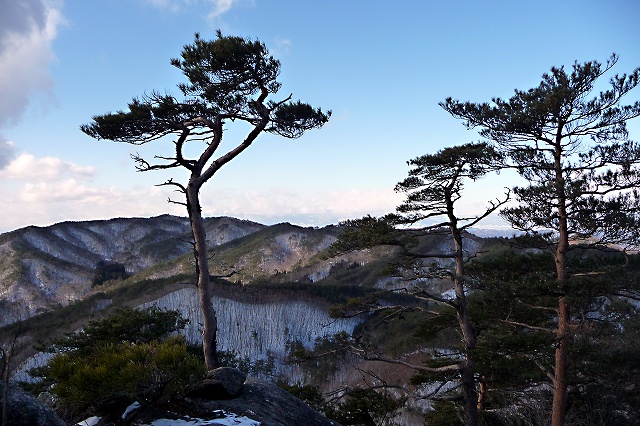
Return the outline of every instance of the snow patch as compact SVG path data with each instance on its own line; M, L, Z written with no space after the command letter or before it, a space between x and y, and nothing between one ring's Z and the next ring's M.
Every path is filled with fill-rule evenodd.
M81 421L75 424L78 426L94 426L98 424L98 423L101 419L101 417L93 416Z
M140 406L140 404L136 401L126 408L125 412L122 414L121 418L124 420L130 412L131 412L139 408Z
M159 419L155 420L150 424L141 426L204 426L208 425L219 426L259 426L260 422L251 419L245 416L238 416L232 413L225 413L220 411L215 413L222 414L223 417L211 420L203 420L205 419L187 417L186 419L180 419L176 420L170 419Z
M231 413L226 413L222 411L216 411L215 414L220 414L222 417L211 420L207 420L198 418L187 417L183 419L157 419L149 424L144 424L140 426L259 426L261 423L245 416L241 416ZM100 417L94 416L86 419L80 422L76 423L76 426L96 426L101 419ZM136 402L128 407L122 416L123 420L129 412L141 406Z

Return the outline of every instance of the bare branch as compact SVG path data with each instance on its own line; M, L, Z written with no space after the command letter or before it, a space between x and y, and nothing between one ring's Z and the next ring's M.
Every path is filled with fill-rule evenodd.
M432 373L438 373L457 372L463 369L463 364L453 364L445 366L439 367L430 367L412 364L403 360L391 358L386 357L378 354L374 355L364 355L363 353L362 358L369 361L379 361L387 363L401 365L417 371Z
M180 192L187 194L186 193L186 189L183 185L179 183L174 181L173 178L170 178L170 179L161 184L157 184L154 186L175 186L179 188Z
M172 200L171 198L167 198L167 202L171 204L181 205L182 206L187 207L187 203L185 202L181 202Z
M550 333L555 333L558 331L555 329L550 329L548 328L535 326L524 323L508 320L504 319L498 320L503 323L507 324L521 327L529 329L538 331L542 331Z
M176 168L181 166L179 163L175 162L168 164L151 164L145 160L136 153L131 155L131 157L134 161L136 163L135 167L137 171L142 172L153 170L158 170Z
M555 377L552 372L543 365L542 364L539 360L533 357L529 357L534 364L549 378L552 383L555 383Z
M441 391L443 387L450 383L455 379L455 374L444 379L434 390L430 392L425 395L421 395L418 399L432 399ZM456 388L460 386L459 384Z

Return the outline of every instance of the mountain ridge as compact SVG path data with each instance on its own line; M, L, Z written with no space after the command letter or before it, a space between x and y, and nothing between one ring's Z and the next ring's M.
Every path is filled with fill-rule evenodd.
M77 300L89 293L91 289L91 280L98 262L102 261L122 263L128 272L134 274L156 264L173 259L191 251L190 230L187 218L169 215L163 215L150 218L119 218L81 222L67 221L45 227L29 226L0 235L0 309L3 313L0 326L10 321ZM209 233L208 244L214 246L266 227L254 222L225 217L214 217L205 219L205 225Z
M134 281L163 279L179 275L187 276L193 273L193 260L191 256L190 230L187 218L165 214L149 218L118 218L88 221L67 221L45 227L31 226L0 234L0 299L1 325L80 300L92 293L92 279L100 262L113 262L121 264ZM332 225L321 227L304 227L284 222L269 226L250 221L226 217L205 218L212 276L226 277L229 281L245 285L268 281L272 283L296 282L315 283L331 278L337 284L359 279L359 285L378 287L391 284L392 279L382 277L381 273L393 251L390 247L378 247L368 250L361 250L329 258L325 251L338 236L339 227ZM367 271L355 271L354 267L371 264Z
M396 257L396 247L380 246L331 256L327 249L338 237L341 228L333 225L320 228L281 223L268 226L226 217L206 219L209 259L213 281L211 302L217 312L220 350L236 358L260 377L298 383L315 380L328 390L360 380L346 364L317 371L310 367L288 362L288 351L297 344L309 350L337 335L352 335L368 318L367 314L346 318L330 318L330 307L381 289L395 295L394 290L407 287L408 283L389 274L389 267ZM67 222L44 228L28 227L9 236L0 235L0 249L12 255L2 260L13 266L13 278L25 284L17 291L31 291L45 299L44 291L48 291L58 299L32 302L28 320L0 327L0 338L25 330L32 349L37 343L42 347L55 338L79 329L88 321L103 318L121 307L142 308L152 306L179 311L190 323L181 333L193 346L201 343L201 318L187 218L165 215L154 218L112 219L107 221ZM132 275L128 278L108 281L92 287L91 278L98 261L122 262ZM48 355L31 350L20 354L20 366L15 376L20 380L30 380L26 371L45 363ZM453 246L447 235L429 235L419 242L421 247L428 251L448 252ZM479 251L485 239L469 235L469 249ZM444 294L451 288L438 280L428 283L435 291ZM0 310L4 317L12 303L5 298ZM67 284L56 287L50 283L57 280ZM4 286L0 297L12 293ZM70 297L63 304L60 300L63 294Z

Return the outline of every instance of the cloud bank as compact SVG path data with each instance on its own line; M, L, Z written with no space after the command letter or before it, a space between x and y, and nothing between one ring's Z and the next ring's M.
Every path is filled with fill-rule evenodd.
M329 224L336 224L340 221L364 216L368 214L375 215L381 215L394 211L396 205L402 201L402 195L396 193L390 188L354 189L340 189L328 191L316 191L302 192L284 189L275 189L263 191L247 191L228 189L214 189L204 187L201 198L203 213L208 216L228 216L255 221L266 224L285 222L307 226L323 226Z
M57 222L108 219L115 217L148 217L167 213L186 217L185 207L167 202L168 197L176 201L183 201L171 188L141 186L119 187L97 183L101 171L93 167L80 165L53 157L38 158L30 154L20 154L7 163L0 173L0 197L5 200L3 213L0 217L0 233L30 225L46 226ZM204 186L201 197L204 216L228 216L256 221L267 225L282 222L306 226L320 226L335 224L344 219L360 217L368 214L379 215L392 211L401 199L390 189L344 190L302 192L280 188L270 190L222 189L211 186Z
M4 200L3 213L0 217L0 233L29 225L47 226L58 222L70 220L74 221L138 216L146 217L164 213L181 214L180 209L166 203L167 195L163 190L154 187L150 188L135 187L121 188L97 184L94 180L99 171L94 167L80 165L53 157L38 158L30 154L22 154L7 163L0 173L0 197Z
M85 166L80 166L73 163L64 161L58 158L50 157L37 158L33 155L29 154L22 154L7 164L0 172L0 177L10 179L17 180L42 181L46 182L55 181L64 176L76 176L86 178L92 177L95 172L95 167Z
M54 60L51 45L56 36L57 30L62 20L60 12L61 3L47 0L4 1L0 15L0 94L0 126L9 125L18 121L24 113L34 93L41 91L48 92L52 89L52 81L49 71L49 66Z

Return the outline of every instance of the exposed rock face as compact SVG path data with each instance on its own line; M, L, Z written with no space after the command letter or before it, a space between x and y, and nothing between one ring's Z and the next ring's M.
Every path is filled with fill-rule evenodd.
M243 386L246 380L246 375L239 370L234 368L223 368L225 367L209 371L204 379L195 385L188 395L191 397L211 399L224 399L237 397L242 392Z
M191 402L195 409L202 412L221 410L250 418L259 422L265 426L336 426L337 424L311 408L302 401L271 383L252 378L247 378L242 391L237 398L222 400L193 399Z
M361 320L360 318L340 319L331 319L325 306L318 306L310 301L304 301L287 299L262 303L247 303L225 298L214 297L212 301L214 308L218 313L218 349L254 359L266 359L269 353L282 358L285 354L287 341L299 340L307 347L313 347L316 338L331 336L342 331L352 332L354 328ZM170 309L179 310L190 322L182 333L190 343L201 343L201 332L198 325L202 323L201 315L196 288L190 287L169 294L151 303L145 304L143 308L154 305L162 309Z
M7 420L9 425L18 426L65 426L66 424L54 411L45 405L32 395L12 383L9 387ZM4 394L4 384L0 382L0 408L4 402L3 396Z

